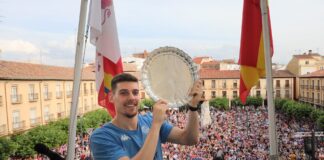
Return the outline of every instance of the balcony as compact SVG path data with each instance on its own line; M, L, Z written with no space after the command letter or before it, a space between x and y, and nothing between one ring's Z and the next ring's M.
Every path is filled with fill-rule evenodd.
M25 129L25 121L20 121L18 122L13 122L13 132L16 132L21 131Z
M48 123L54 120L55 120L54 115L55 114L48 114L50 115L45 115L44 117L45 123Z
M226 85L222 85L222 89L226 89Z
M36 102L38 99L38 93L30 93L28 94L29 100L29 102Z
M58 99L62 99L63 96L61 95L63 95L61 91L60 92L56 92L56 98Z
M3 100L1 95L0 97L0 107L4 106L3 105Z
M276 94L275 97L277 98L281 98L281 95L280 94Z
M90 91L91 95L93 95L95 91L96 90L92 89Z
M287 83L285 86L285 89L289 89L290 87L289 83L288 85Z
M308 87L311 89L314 89L314 86L312 85Z
M30 126L33 127L37 126L41 124L41 117L36 117L38 118L34 118L30 119Z
M44 100L50 100L52 97L52 93L50 92L46 92L48 93L44 93Z
M67 91L66 94L67 98L71 98L72 96L72 91Z
M324 90L324 86L321 86L321 89Z
M2 124L4 125L0 125L0 137L2 135L6 135L7 133L7 128L6 124Z
M234 84L233 89L238 89L237 85L235 85Z
M319 90L318 91L320 90L320 86L315 86L315 90Z
M57 112L57 116L60 120L61 119L65 117L65 112L59 112L58 114Z
M317 104L321 103L320 102L320 100L318 99L314 99L314 103Z
M322 100L320 104L322 105L320 106L324 106L324 100Z
M14 104L18 104L22 103L22 95L20 94L18 95L11 95L11 103Z

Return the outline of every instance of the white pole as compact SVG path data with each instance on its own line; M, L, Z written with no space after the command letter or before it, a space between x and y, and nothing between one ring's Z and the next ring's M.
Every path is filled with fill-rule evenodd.
M78 33L77 37L76 52L74 70L74 79L73 88L72 103L70 113L69 133L68 150L67 160L74 160L75 154L75 145L77 122L77 112L78 100L80 88L81 79L82 71L82 66L84 54L84 45L85 39L84 41L85 29L86 21L88 5L88 0L81 0L80 14L79 19Z
M267 97L268 109L269 127L269 131L270 151L270 160L278 160L279 157L278 152L277 139L276 132L275 111L273 97L273 91L272 70L272 63L270 53L270 33L269 26L268 21L269 23L268 14L268 1L266 0L260 0L261 11L262 17L262 27L263 35L264 47L265 55L266 71Z

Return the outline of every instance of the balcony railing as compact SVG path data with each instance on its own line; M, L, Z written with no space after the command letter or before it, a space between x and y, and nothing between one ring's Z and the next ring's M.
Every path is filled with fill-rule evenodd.
M65 117L65 112L59 112L58 114L57 112L57 117L60 119Z
M5 135L7 133L7 129L6 124L2 124L4 125L0 125L0 135Z
M13 122L13 130L14 132L23 130L24 128L25 130L25 121L21 121L17 122Z
M289 83L288 86L286 83L285 87L286 89L290 88L290 87Z
M11 103L14 104L18 104L22 103L22 95L20 94L18 95L11 95Z
M91 95L93 95L95 91L96 90L92 89L90 91Z
M41 124L41 117L37 117L37 118L30 119L30 126L33 127L37 126Z
M318 99L314 99L314 103L317 104L321 103L320 102L320 100Z
M281 98L281 95L279 94L274 95L277 97L275 98Z
M276 89L280 89L280 85L276 85L275 87Z
M63 96L61 95L63 95L61 90L60 92L56 92L56 98L58 99L62 99Z
M235 85L234 84L233 89L238 89L237 85Z
M322 100L321 103L322 106L324 106L324 100Z
M45 91L44 96L44 100L50 100L52 97L52 93L51 92L47 92L47 94Z
M312 85L308 87L311 89L314 89L314 86Z
M3 100L1 95L0 97L0 107L4 106L3 105Z
M30 93L28 94L29 102L36 102L38 99L38 93Z
M315 86L315 90L320 90L320 86Z

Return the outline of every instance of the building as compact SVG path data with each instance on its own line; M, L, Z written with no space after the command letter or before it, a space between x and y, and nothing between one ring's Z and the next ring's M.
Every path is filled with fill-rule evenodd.
M199 71L200 78L203 80L204 90L204 95L207 100L218 97L225 97L230 99L230 100L235 98L239 96L240 74L240 70L219 70L207 69L203 69ZM294 86L295 76L287 70L279 70L273 72L273 85L275 94L274 97L277 98L287 98L292 99L295 95ZM251 89L250 94L252 96L261 96L262 98L266 98L266 78L261 78L256 86Z
M314 72L318 70L324 69L324 59L321 55L317 53L313 53L312 50L309 50L308 53L304 53L300 55L293 55L293 57L289 62L286 69L297 76L299 76L307 74Z
M311 104L319 108L324 108L324 70L320 70L307 74L300 76L300 85L299 87L300 89L299 98L300 96L299 101Z
M72 98L73 78L74 71L73 68L62 67L25 63L4 61L0 61L0 136L14 134L49 122L68 117L69 117ZM78 105L78 114L82 114L100 108L97 104L97 94L95 88L95 76L93 72L87 69L84 69L82 75L82 81L80 87L80 91Z

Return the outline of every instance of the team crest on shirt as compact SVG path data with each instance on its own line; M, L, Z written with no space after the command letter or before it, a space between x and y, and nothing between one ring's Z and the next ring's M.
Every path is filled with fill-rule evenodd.
M130 137L124 134L122 135L121 136L121 141L126 141L130 139Z

